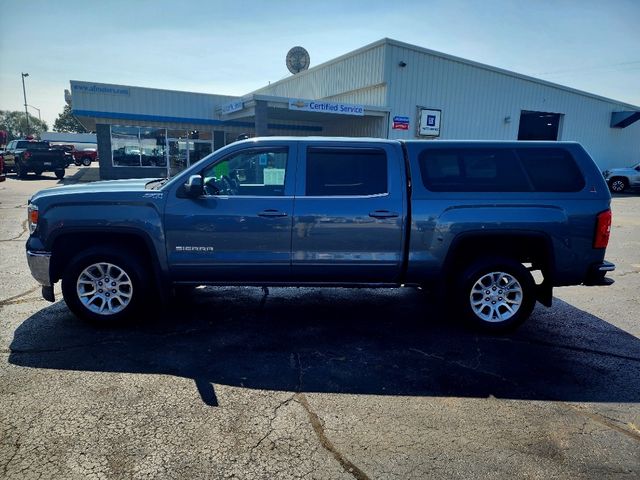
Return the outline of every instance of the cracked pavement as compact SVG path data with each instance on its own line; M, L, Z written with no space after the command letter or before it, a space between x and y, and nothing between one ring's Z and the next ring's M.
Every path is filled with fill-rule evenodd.
M556 289L553 308L537 307L530 321L509 337L481 335L464 328L448 314L447 305L416 290L269 289L268 294L257 288L202 288L171 308L119 329L98 329L81 323L67 310L57 285L54 305L42 300L24 259L26 203L30 193L59 183L50 174L20 182L11 174L0 189L0 478L49 478L76 479L155 478L327 479L490 478L640 478L640 274L640 197L629 193L613 199L614 226L607 258L617 264L613 287L571 287ZM73 166L64 182L77 182L83 170Z

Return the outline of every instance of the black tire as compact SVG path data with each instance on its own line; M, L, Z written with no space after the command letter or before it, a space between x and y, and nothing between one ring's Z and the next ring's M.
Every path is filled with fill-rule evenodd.
M82 165L82 161L79 159L74 159L74 163L76 166L80 166Z
M460 275L455 293L456 303L459 307L465 321L472 326L488 332L503 332L515 329L528 319L536 303L536 285L531 273L521 264L511 259L504 257L488 257L474 262Z
M65 175L65 170L57 170L54 172L57 179L63 179Z
M44 170L34 170L34 174L37 176L38 176L42 175L43 171Z
M123 321L132 319L145 303L149 295L149 283L142 265L134 255L125 249L107 246L96 246L81 252L72 259L62 277L62 293L68 307L77 317L92 323L105 326L121 324ZM81 293L85 293L84 300L81 300ZM99 312L101 308L108 311Z
M82 158L82 165L86 167L91 165L92 161L90 157L85 156L85 157Z
M20 162L16 160L15 165L15 171L18 178L22 179L26 178L28 172L26 168Z
M629 187L628 180L623 177L614 177L609 180L609 188L611 192L616 193L621 193L625 191Z

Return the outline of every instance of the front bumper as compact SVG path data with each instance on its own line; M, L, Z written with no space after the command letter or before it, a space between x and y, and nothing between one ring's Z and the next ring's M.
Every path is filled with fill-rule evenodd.
M49 252L31 251L27 250L27 260L32 275L42 286L52 286L50 278L49 270L51 258L51 253Z
M50 271L51 253L44 251L35 251L27 250L27 260L32 275L42 286L42 294L43 298L51 302L55 302L53 287L50 276Z
M603 262L591 265L583 284L587 286L607 286L613 284L615 281L612 279L605 276L607 273L615 270L615 264L607 261L601 261Z

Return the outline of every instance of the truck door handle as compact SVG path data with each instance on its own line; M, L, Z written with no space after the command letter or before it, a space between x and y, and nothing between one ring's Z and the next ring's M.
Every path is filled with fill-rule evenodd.
M385 210L376 210L369 213L369 216L375 218L394 218L399 216L399 213L391 211Z
M257 216L264 217L271 217L269 218L278 217L286 217L288 213L272 209L267 209L257 214L259 215Z

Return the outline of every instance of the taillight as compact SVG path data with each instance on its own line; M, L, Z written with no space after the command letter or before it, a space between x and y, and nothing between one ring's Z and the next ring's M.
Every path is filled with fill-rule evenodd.
M28 160L31 156L31 152L27 151L26 150L23 154L23 158L24 160Z
M605 248L607 247L610 236L612 221L612 215L611 210L607 210L598 214L597 216L596 229L593 244L593 248Z

